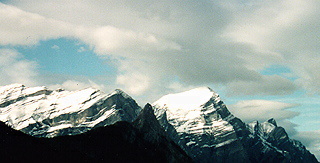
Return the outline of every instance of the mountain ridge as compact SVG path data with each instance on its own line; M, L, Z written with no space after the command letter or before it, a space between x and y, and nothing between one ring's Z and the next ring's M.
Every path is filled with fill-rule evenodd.
M168 162L175 162L189 156L196 162L317 162L316 158L298 141L289 138L284 128L277 126L276 119L270 119L263 123L255 122L246 124L232 114L220 98L218 94L208 87L201 87L179 93L166 95L152 104L147 104L143 109L124 91L117 89L109 94L105 94L96 89L90 88L77 91L49 90L44 87L27 87L17 84L0 87L0 120L25 133L38 137L64 137L68 135L75 136L95 132L96 128L104 128L110 126L119 126L113 129L119 137L123 137L126 142L130 143L137 136L145 143L149 144L150 151L154 149L167 152L162 153ZM121 128L125 129L131 132L124 132ZM188 155L183 154L184 150Z
M158 120L176 143L182 147L196 162L256 162L318 162L314 155L309 152L300 142L289 138L284 128L278 127L274 118L267 121L257 125L244 123L238 118L231 114L224 103L220 99L219 95L209 88L201 87L181 93L165 95L153 104L155 114ZM209 100L200 102L197 98ZM186 102L180 105L179 101ZM190 113L194 116L189 116ZM205 99L203 95L206 94Z
M29 135L17 130L13 129L2 122L0 122L0 140L1 144L0 149L0 161L20 162L22 161L43 162L47 161L54 162L108 162L179 162L193 162L178 145L174 146L174 142L164 141L151 141L140 135L144 134L139 130L144 130L144 126L134 125L133 123L125 121L120 121L110 125L98 127L81 134L73 135L67 135L50 138L43 137L39 138ZM157 123L155 118L153 123Z
M7 123L14 128L22 131L34 136L43 137L54 137L59 135L74 134L78 134L89 130L92 128L112 124L118 121L133 121L141 110L137 103L127 94L121 90L117 89L109 94L105 94L99 90L91 88L88 88L76 91L66 91L61 89L55 90L49 90L45 87L27 87L21 84L14 84L6 86L0 88L0 120Z

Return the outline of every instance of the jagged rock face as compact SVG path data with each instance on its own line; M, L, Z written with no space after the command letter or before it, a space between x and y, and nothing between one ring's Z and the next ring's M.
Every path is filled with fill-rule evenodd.
M167 134L161 126L157 120L154 114L152 106L149 104L147 104L137 118L133 123L133 126L138 130L140 134L136 136L142 138L149 143L154 145L154 147L150 149L157 153L164 159L162 162L192 162L192 159L176 144L169 138ZM160 160L157 161L161 162Z
M243 123L240 119L235 117L230 113L225 105L217 94L209 88L197 88L189 91L176 94L170 94L161 98L153 104L154 108L154 112L158 120L170 137L179 145L197 162L317 162L316 158L298 141L290 139L285 131L282 127L278 127L275 120L271 119L263 123L254 122L249 124Z
M133 99L122 91L120 90L116 90L110 94L105 94L98 90L91 88L78 91L50 90L44 87L26 87L20 84L15 84L11 85L0 87L0 120L7 123L15 129L20 130L31 135L39 137L53 137L63 135L73 135L85 132L95 127L103 126L112 124L118 121L133 121L141 109Z
M30 151L30 160L39 153L44 156L61 156L56 158L62 161L65 157L71 160L82 160L99 161L103 160L127 162L155 162L191 162L186 153L196 162L317 162L316 158L298 141L290 139L284 129L278 126L274 118L262 123L256 122L246 124L232 115L216 93L209 88L204 87L195 89L182 93L166 95L151 105L147 104L143 112L132 98L120 90L116 90L110 94L105 94L98 90L90 88L78 91L49 90L44 87L29 88L19 84L8 85L0 88L0 120L16 129L37 137L56 137L51 139L43 138L39 139L10 130L0 123L0 140L4 145L0 150L0 155L15 160L11 155L25 151ZM17 143L11 148L3 148L13 143ZM47 145L51 148L43 151ZM181 150L171 139L182 148ZM27 150L32 147L36 150ZM64 135L74 135L69 137ZM24 154L20 155L22 159Z
M160 123L168 133L171 138L178 144L197 162L247 162L246 150L244 150L240 140L235 129L240 128L237 126L233 126L229 121L235 121L235 117L229 112L217 94L209 88L204 87L202 88L197 88L186 92L175 94L170 94L161 98L153 104L155 114Z
M137 129L143 133L146 140L150 140L152 142L160 142L160 139L165 138L167 138L167 134L161 126L154 115L152 106L149 104L147 104L141 112L137 118L133 123L133 124Z
M248 124L247 127L250 132L250 134L247 138L243 139L244 143L246 146L247 150L250 154L250 160L253 162L259 162L257 161L264 162L294 162L299 163L303 162L307 163L312 162L318 162L314 155L309 152L302 143L296 140L290 139L284 128L278 126L275 120L272 118L265 122L261 123L256 121Z

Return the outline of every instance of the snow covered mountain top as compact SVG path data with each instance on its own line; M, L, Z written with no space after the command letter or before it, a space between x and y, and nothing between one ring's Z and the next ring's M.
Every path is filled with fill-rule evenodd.
M55 90L49 90L45 87L27 87L21 84L14 84L6 86L0 87L0 120L7 123L15 129L25 131L32 135L42 135L46 136L50 135L50 137L63 134L59 131L66 130L71 134L80 133L97 125L111 124L119 120L133 121L137 115L140 108L130 96L118 89L109 94L106 94L94 88L88 88L77 91L66 91L61 89ZM126 110L123 109L122 105L125 105ZM74 129L78 131L69 131Z
M173 140L178 144L197 162L204 162L218 157L214 155L206 155L217 148L221 149L231 144L239 144L239 139L238 139L234 128L229 121L235 118L227 109L226 107L220 99L219 95L211 89L207 87L200 87L185 92L174 94L165 95L157 101L152 104L154 107L154 112L158 120L168 133ZM234 152L230 152L230 154L234 154L241 150L241 147L234 149ZM242 152L238 153L240 159L242 154Z
M169 94L164 96L157 101L152 104L155 108L155 113L158 119L165 113L169 121L173 123L173 126L176 126L178 132L199 132L201 133L205 131L201 129L209 128L207 127L212 123L206 123L203 116L209 115L216 111L217 109L221 107L216 105L220 102L220 98L218 94L208 87L201 87L180 93L173 94ZM221 118L215 117L210 117L206 118L212 120L217 121L222 124L226 123ZM227 130L227 128L224 129Z
M169 94L164 96L157 101L152 104L155 106L163 106L166 108L170 108L172 112L176 112L180 114L188 115L189 112L196 112L195 108L199 108L204 104L210 100L212 98L217 99L215 100L220 100L219 96L213 90L208 87L200 87L191 90L179 93L173 94Z
M152 107L148 105L147 109L142 112L139 117L133 124L144 133L144 137L148 140L156 142L161 139L166 135L181 147L196 162L291 162L302 162L303 159L307 162L317 162L314 156L299 142L289 138L284 128L278 127L276 121L272 119L262 123L256 122L245 124L238 118L233 116L228 110L226 106L220 99L219 95L211 89L207 87L200 87L185 92L167 95L154 102ZM121 90L117 89L110 94L106 94L96 89L90 88L77 91L66 91L61 89L55 90L49 90L45 87L27 87L21 84L14 84L6 86L0 87L0 121L6 122L13 128L37 137L53 137L63 135L76 135L90 130L97 127L110 125L120 121L126 121L131 122L135 120L141 109L131 97ZM153 112L159 123L155 123ZM166 132L165 134L159 124L163 127Z

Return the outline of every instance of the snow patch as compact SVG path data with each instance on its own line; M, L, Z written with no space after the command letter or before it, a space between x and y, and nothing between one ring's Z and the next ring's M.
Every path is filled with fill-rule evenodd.
M205 87L199 87L201 88L196 88L185 92L174 94L165 95L153 104L153 105L157 105L166 107L171 108L172 113L173 112L180 112L180 111L184 112L188 112L193 109L199 107L205 103L210 100L210 98L216 95L217 94L210 89L211 88Z

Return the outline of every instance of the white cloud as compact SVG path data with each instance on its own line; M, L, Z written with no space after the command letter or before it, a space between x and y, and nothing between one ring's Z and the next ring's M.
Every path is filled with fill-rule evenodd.
M16 51L11 49L0 49L0 77L1 75L0 81L0 85L5 85L15 83L22 83L30 86L34 86L38 84L36 79L34 78L38 75L37 68L37 63L33 61L31 61L24 59L22 55Z
M318 7L320 5L320 1L314 0L299 0L289 1L276 0L272 1L248 1L248 5L241 5L241 4L229 6L227 8L234 13L234 19L229 24L224 32L223 36L237 42L242 43L249 44L256 49L258 55L244 55L243 58L248 61L255 64L250 64L247 66L261 69L267 65L274 64L281 64L290 68L295 76L299 78L296 83L311 92L315 93L319 93L319 80L318 65L317 61L319 60L319 41L318 37L320 33L317 27L320 25L320 22L318 18L320 15ZM261 60L256 58L263 56ZM260 54L270 54L267 56Z
M124 90L133 95L142 95L150 86L150 79L146 75L139 73L126 73L128 74L119 75L117 78L117 84L123 85L124 86Z
M162 39L150 34L143 32L136 32L131 30L121 29L109 25L105 26L81 26L45 17L38 14L29 13L12 6L0 3L0 22L7 22L0 25L0 33L2 37L0 39L0 44L5 45L32 45L36 44L41 40L52 39L62 37L70 37L77 38L94 47L95 51L101 54L106 54L110 55L109 52L111 52L115 55L121 55L122 51L126 52L126 56L129 57L130 50L134 50L139 52L151 49L163 50L168 49L175 49L179 50L180 46L176 43Z
M295 128L297 125L291 122L290 119L299 115L299 113L298 112L290 111L289 109L299 105L296 104L286 103L274 101L264 100L247 100L245 101L241 101L228 107L231 112L245 122L248 123L255 121L263 122L271 118L273 118L277 121L278 125L284 127L289 135L292 136L296 134L297 132Z
M110 25L102 26L92 26L78 25L49 18L37 14L26 12L12 6L1 4L1 11L0 20L9 20L0 25L0 33L3 33L9 36L0 38L0 44L5 45L32 45L36 44L41 40L51 39L61 37L70 37L77 38L91 46L99 55L108 55L117 58L121 57L138 59L149 57L149 53L153 51L180 50L181 46L172 41L167 40L145 32L138 32L127 29L120 29ZM130 90L129 91L135 94L140 94L148 88L147 84L151 81L146 81L148 77L146 76L147 74L135 76L136 75L125 76L127 69L120 68L122 75L119 75L117 79L117 83L123 85ZM140 72L129 71L135 74L140 74ZM129 77L132 82L126 82ZM51 48L58 49L57 45Z
M267 120L271 118L275 118L278 121L286 120L294 117L298 115L299 115L299 113L288 110L290 108L297 106L297 104L286 103L273 101L263 100L248 100L244 101L241 101L235 104L229 106L229 108L232 113L240 118L246 122L251 122L255 120L262 121L262 122Z
M296 80L296 83L301 86L309 92L309 93L314 94L320 94L320 74L318 70L320 69L320 56L316 54L313 55L308 57L305 57L306 55L297 56L297 58L295 61L291 61L296 64L293 67L292 65L292 69L300 78Z
M274 0L272 1L249 1L247 5L241 5L241 2L238 2L238 5L233 5L229 10L235 14L235 19L229 24L227 29L224 34L224 36L229 37L233 39L238 42L242 42L255 45L256 47L261 48L258 50L267 50L274 47L275 38L278 38L277 34L281 33L288 29L294 29L299 22L306 21L303 19L311 15L309 14L315 11L314 4L315 6L316 1L312 0L305 1L301 0ZM284 45L288 42L277 42L278 46Z
M211 1L201 0L196 2L190 1L144 1L132 2L125 0L115 2L110 0L93 2L79 0L71 3L60 0L54 2L38 1L29 2L18 0L13 0L6 3L14 4L25 11L12 6L1 4L3 13L13 13L11 14L1 14L0 18L8 23L0 25L0 31L9 37L5 39L0 39L0 44L27 45L35 44L40 40L61 37L70 37L78 39L87 44L100 55L107 55L116 60L121 59L140 60L147 63L142 65L134 61L130 63L135 68L130 70L131 73L144 75L150 85L169 85L177 76L183 84L196 86L217 83L226 85L230 91L239 94L245 88L252 87L242 94L289 94L295 91L298 86L315 91L319 82L317 75L317 65L310 67L309 61L316 60L319 49L316 36L319 32L315 26L319 24L318 13L315 7L320 2L313 0L303 1L299 0L291 1L243 1L239 2ZM291 69L295 76L299 78L295 84L291 81L279 76L264 76L258 72L273 64L281 64ZM122 80L129 72L128 68L119 68L118 83L132 85ZM136 80L135 85L143 84L145 80ZM300 70L305 66L307 70ZM304 58L302 63L300 57ZM140 89L146 91L149 89Z
M253 55L257 53L252 47L224 40L221 36L227 26L230 15L217 3L205 1L183 3L179 1L152 1L139 4L128 2L124 3L127 8L123 10L123 3L116 3L107 1L103 3L98 2L89 4L83 1L78 1L76 6L70 3L63 3L63 8L70 5L82 10L73 10L67 13L61 9L62 1L48 4L40 1L29 4L22 1L12 1L16 5L37 14L26 12L14 7L2 4L4 13L10 11L14 14L8 16L4 14L0 17L10 20L10 26L18 26L18 29L0 28L5 33L13 33L16 38L10 41L0 38L3 44L35 44L40 40L58 37L71 37L76 38L88 44L100 55L108 55L115 59L124 58L128 60L130 66L120 65L117 83L123 85L139 95L155 85L169 85L174 77L178 77L181 82L190 85L207 85L212 83L249 82L259 83L263 77L257 70L252 68L251 63L257 64L247 59L247 52ZM96 20L86 23L80 21L72 14L79 14L80 20L83 18L94 17L100 14L111 22ZM27 42L25 38L29 36L34 37L34 42ZM118 11L129 11L133 13L127 15ZM258 89L255 91L264 91L267 89ZM105 6L106 10L98 10ZM135 60L146 62L141 64ZM129 82L128 78L134 80L134 82ZM25 21L30 25L23 25ZM133 87L140 89L133 91ZM117 10L118 15L113 14ZM128 77L129 73L137 76L132 75Z
M33 45L38 43L38 41L43 40L51 39L59 37L65 37L69 36L69 30L70 32L69 24L59 21L51 19L46 18L40 15L26 12L19 9L18 8L0 3L0 21L5 23L0 23L0 33L1 37L0 42L1 45Z
M298 86L293 83L289 80L285 78L278 75L272 75L268 76L262 76L261 79L254 81L236 81L229 84L227 90L229 95L283 95L290 94L297 90Z
M151 50L157 50L161 51L167 49L180 50L180 46L176 43L162 39L158 38L151 34L141 32L137 32L130 30L121 29L111 26L101 26L103 27L88 28L90 27L84 28L79 27L76 31L75 37L79 38L90 45L94 47L95 51L99 54L104 55L109 55L111 54L116 56L129 57L134 57L132 58L138 57L141 53L145 53Z

